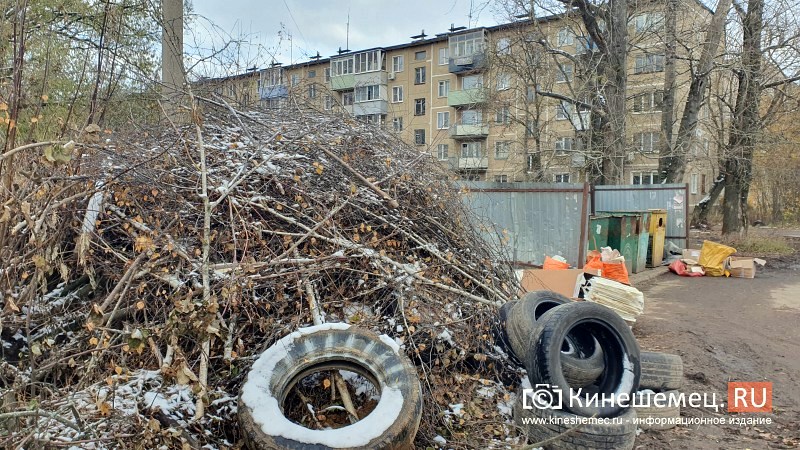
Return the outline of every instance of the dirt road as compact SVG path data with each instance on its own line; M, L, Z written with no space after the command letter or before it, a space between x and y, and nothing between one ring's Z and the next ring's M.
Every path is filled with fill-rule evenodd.
M662 432L646 431L637 438L636 448L683 449L741 449L800 448L800 264L789 263L759 271L756 279L687 278L666 274L649 283L649 287L638 286L646 295L645 312L633 328L642 349L674 353L683 356L685 378L683 392L716 392L718 397L727 403L727 381L773 381L773 423L769 425L749 426L714 426L682 427ZM695 417L722 415L731 418L732 413L710 409L694 409L684 408L681 415Z

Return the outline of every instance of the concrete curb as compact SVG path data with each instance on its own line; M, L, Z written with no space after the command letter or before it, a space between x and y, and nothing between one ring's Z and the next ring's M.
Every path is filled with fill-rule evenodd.
M629 279L632 286L640 290L650 284L653 283L656 278L669 272L668 267L666 266L660 266L655 268L649 269L639 273L629 275Z

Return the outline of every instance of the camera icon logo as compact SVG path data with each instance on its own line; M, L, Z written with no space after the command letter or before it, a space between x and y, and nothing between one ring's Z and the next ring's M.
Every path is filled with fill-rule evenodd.
M523 389L523 409L548 409L561 410L563 406L563 394L561 389L557 385L541 384L536 384L533 389Z

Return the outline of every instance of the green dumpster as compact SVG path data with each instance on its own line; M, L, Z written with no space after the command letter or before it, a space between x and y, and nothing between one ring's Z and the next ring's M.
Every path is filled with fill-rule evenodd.
M608 242L610 223L612 219L610 215L595 215L590 218L590 225L588 246L589 250L600 250L600 248L608 246Z
M625 259L626 267L629 273L636 273L634 270L634 263L639 261L639 245L640 235L642 231L642 213L599 212L602 214L609 214L609 227L607 245L613 249L617 249Z

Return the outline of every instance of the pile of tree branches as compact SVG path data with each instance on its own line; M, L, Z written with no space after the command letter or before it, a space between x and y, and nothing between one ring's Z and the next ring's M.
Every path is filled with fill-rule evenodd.
M208 99L195 112L191 124L113 132L90 126L75 142L30 148L16 154L13 183L0 197L0 341L0 440L3 446L75 442L119 448L126 442L157 446L226 448L237 442L236 396L251 363L263 349L285 334L311 322L314 308L328 321L346 321L395 337L417 365L427 396L419 440L426 442L453 427L475 427L479 434L497 417L496 410L474 424L455 423L442 413L459 400L451 388L468 380L512 379L490 336L497 304L514 296L516 286L512 272L485 242L444 171L430 158L376 127L310 110L238 111Z

